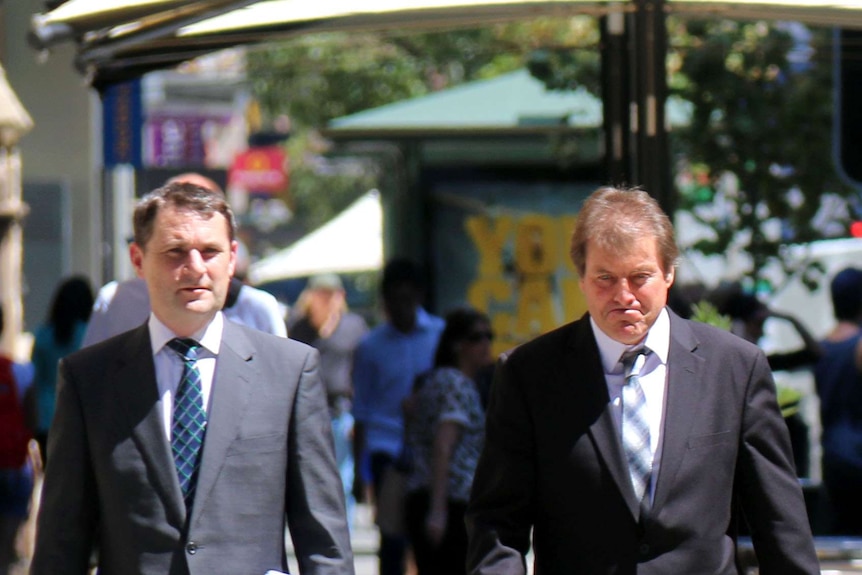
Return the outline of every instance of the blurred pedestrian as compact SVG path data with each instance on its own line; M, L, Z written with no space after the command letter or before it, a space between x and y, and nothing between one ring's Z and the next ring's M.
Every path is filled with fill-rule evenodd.
M770 307L753 294L744 292L741 288L737 288L724 298L718 307L719 312L732 318L731 331L749 341L759 345L765 333L765 322L770 319L777 320L791 327L802 341L802 346L791 351L772 353L766 356L773 371L792 370L803 368L811 368L821 357L821 345L801 321L792 314L779 311Z
M35 434L44 464L47 464L47 439L54 414L59 360L80 348L92 310L94 298L91 283L87 278L77 275L63 280L55 290L46 320L35 329L31 360L35 371L34 396L36 419Z
M469 536L468 573L525 575L527 554L532 544L536 574L738 574L737 558L739 521L747 520L761 575L820 574L801 486L794 472L789 436L778 406L774 382L763 351L720 328L678 317L667 305L679 255L671 222L653 197L641 190L604 187L593 192L581 206L569 249L589 311L581 318L521 345L498 360L487 417L485 444L474 479L466 517Z
M18 545L19 533L29 517L31 497L34 483L34 466L31 460L29 447L32 431L27 425L24 410L24 398L33 380L33 365L17 363L4 354L0 354L0 575L8 575L11 569L21 566L25 558ZM3 330L3 310L0 306L0 334Z
M288 327L289 337L315 347L320 353L320 364L321 378L325 386L332 424L336 458L341 475L347 501L348 519L352 524L355 502L352 491L354 481L353 436L354 421L351 411L352 407L353 387L351 378L354 351L362 338L368 331L367 323L361 315L349 311L342 279L336 274L328 273L313 276L291 310L297 314Z
M862 535L862 413L862 269L850 267L841 270L832 279L830 289L836 325L820 343L824 354L815 369L815 382L820 401L822 460L823 481L830 504L833 532L842 535Z
M484 437L484 411L476 379L482 370L493 364L491 345L493 337L488 316L471 308L459 308L448 313L431 372L418 376L416 389L406 404L407 445L411 466L407 480L406 527L419 575L456 575L465 573L467 542L464 514Z
M375 501L379 503L385 477L398 478L396 474L388 473L403 448L404 426L402 402L411 393L415 377L431 368L444 321L422 309L425 285L421 271L415 263L406 259L398 258L390 261L384 266L381 289L386 321L372 329L363 339L355 351L353 376L354 390L353 414L355 419L354 449L356 468L354 494L360 496L365 490L363 471L363 457L368 456ZM400 525L399 521L390 522L380 514L382 507L378 505L376 510L380 536L379 565L380 575L401 575L405 570L406 535L402 530L388 530L386 524ZM403 510L403 500L385 508Z

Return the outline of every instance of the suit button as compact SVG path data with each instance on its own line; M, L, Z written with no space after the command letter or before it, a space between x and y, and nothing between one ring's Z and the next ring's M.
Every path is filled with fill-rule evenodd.
M645 556L649 554L650 550L650 545L645 543L641 544L640 544L638 548L638 552L641 556Z
M186 546L186 551L191 555L193 555L197 552L198 546L195 542L189 542Z

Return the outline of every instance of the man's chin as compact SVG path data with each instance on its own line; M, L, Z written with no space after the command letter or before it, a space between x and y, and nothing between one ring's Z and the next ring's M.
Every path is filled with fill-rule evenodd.
M616 340L627 345L633 345L640 342L646 334L646 330L639 324L626 324L619 326L616 330Z
M203 315L215 314L220 308L212 302L191 302L185 306L186 311L196 314Z
M186 311L191 313L205 316L206 315L214 314L223 307L213 297L204 297L190 300L185 303L184 308Z

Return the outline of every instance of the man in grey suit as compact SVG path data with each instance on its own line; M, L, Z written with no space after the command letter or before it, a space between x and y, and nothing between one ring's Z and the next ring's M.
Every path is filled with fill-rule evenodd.
M302 575L350 575L354 573L342 489L335 461L325 391L318 374L318 353L308 346L225 321L221 311L237 258L234 217L222 194L188 183L171 183L140 200L134 213L134 241L129 252L137 273L147 281L152 312L146 324L71 355L61 362L56 413L48 446L49 451L31 573L35 575L85 575L93 548L98 549L99 573L106 575L260 575L287 570L284 527L288 525Z
M469 538L468 572L474 575L523 575L532 534L536 575L668 575L734 575L741 572L735 561L740 521L747 521L762 575L819 574L819 569L800 485L794 471L788 432L777 405L773 380L764 354L755 345L718 328L682 319L666 307L678 255L672 225L653 198L642 191L601 187L586 200L578 217L570 251L589 310L585 316L519 347L498 362L487 417L486 442L474 480L467 516Z

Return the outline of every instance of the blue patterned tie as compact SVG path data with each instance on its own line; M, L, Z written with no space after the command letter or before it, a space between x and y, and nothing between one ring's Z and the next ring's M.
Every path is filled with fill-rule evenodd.
M641 349L623 356L622 360L626 376L626 381L622 391L622 437L625 454L628 462L630 475L636 496L639 501L643 501L648 489L652 465L652 452L650 446L650 437L649 424L647 419L645 397L639 379L639 374L649 351Z
M174 399L171 438L172 451L187 510L191 509L194 496L201 451L206 428L206 413L204 409L200 373L196 365L198 349L202 346L196 341L188 338L174 338L166 344L184 360L183 373Z

